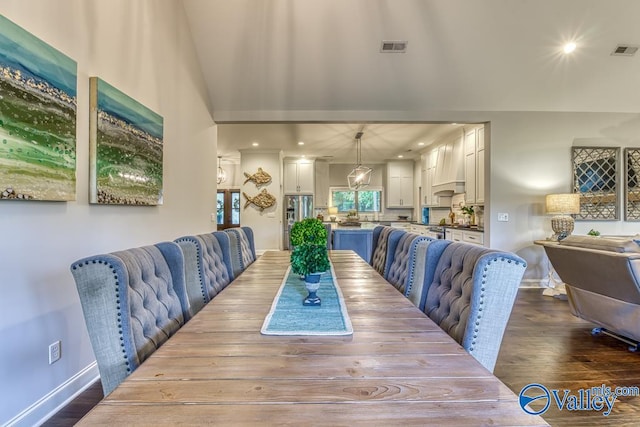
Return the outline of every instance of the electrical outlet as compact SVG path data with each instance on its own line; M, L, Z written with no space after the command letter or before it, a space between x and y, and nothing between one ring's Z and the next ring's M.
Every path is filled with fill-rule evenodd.
M501 222L508 222L509 220L509 214L507 213L498 213L498 221Z
M61 341L59 340L49 345L49 364L52 364L57 361L61 358Z

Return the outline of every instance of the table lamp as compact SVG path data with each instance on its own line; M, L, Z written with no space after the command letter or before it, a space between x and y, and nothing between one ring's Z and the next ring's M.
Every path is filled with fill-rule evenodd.
M338 213L338 208L333 206L328 208L328 212L330 216L330 220L331 222L335 222L337 213Z
M546 196L546 213L556 215L551 218L551 224L554 235L550 238L553 240L561 240L571 234L574 229L574 219L570 215L580 213L580 194L576 193L570 194L550 194Z

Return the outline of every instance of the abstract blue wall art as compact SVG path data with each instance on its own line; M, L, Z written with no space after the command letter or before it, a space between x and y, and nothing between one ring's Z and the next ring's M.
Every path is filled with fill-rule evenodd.
M97 204L136 205L161 205L163 200L163 121L162 117L98 77L90 77L90 202Z
M0 14L0 199L62 201L76 200L76 101L77 67L76 62L7 19Z

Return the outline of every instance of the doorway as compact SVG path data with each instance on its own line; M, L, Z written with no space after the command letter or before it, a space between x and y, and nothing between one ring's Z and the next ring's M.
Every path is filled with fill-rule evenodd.
M229 228L240 227L240 190L236 189L217 190L217 204L216 202L217 210L216 214L217 216L217 230L223 230Z

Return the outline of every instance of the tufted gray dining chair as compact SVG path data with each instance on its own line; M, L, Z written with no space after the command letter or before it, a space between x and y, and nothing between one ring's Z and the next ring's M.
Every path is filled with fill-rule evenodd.
M389 226L377 226L373 229L372 236L372 245L373 249L370 264L380 275L385 276L393 260L393 256L395 252L398 243L402 235L406 233L404 230L396 229Z
M185 263L185 278L191 316L195 315L199 311L230 283L234 278L231 265L230 242L228 233L217 232L191 236L184 236L175 240L183 252Z
M426 294L424 312L461 345L468 352L490 371L493 372L503 336L526 265L525 261L514 254L490 249L466 243L453 242L446 247L439 259L432 283L423 290Z
M256 260L255 244L253 232L250 227L240 227L238 228L231 228L223 230L229 235L230 242L231 264L234 278L238 277L246 268Z
M410 270L413 268L414 256L417 244L423 241L432 240L432 238L409 232L406 232L401 235L399 240L391 257L391 263L384 276L386 280L400 291L404 295L406 295L406 291L409 286L408 280L413 277Z
M163 242L154 245L130 249L81 259L71 264L71 272L75 280L87 328L99 370L105 397L184 324L190 317L185 286L183 254L178 245L172 242Z

